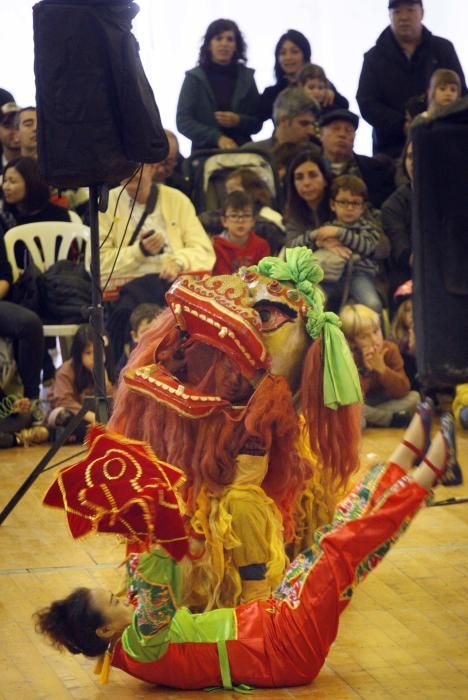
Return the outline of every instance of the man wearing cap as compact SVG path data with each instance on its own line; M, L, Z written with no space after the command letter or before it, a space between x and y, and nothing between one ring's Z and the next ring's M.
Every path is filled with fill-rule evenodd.
M368 190L369 200L373 207L380 209L381 205L394 189L393 174L393 169L378 159L356 154L353 150L356 131L359 123L359 117L350 111L343 108L326 113L320 120L323 155L333 177L345 174L358 176L365 182Z
M459 76L462 84L462 94L466 93L465 77L453 44L446 39L433 35L422 23L424 12L421 0L389 0L390 26L386 28L378 38L375 46L365 53L358 87L357 100L362 115L373 127L373 152L389 154L393 159L400 156L405 140L404 129L405 112L404 107L409 98L426 92L432 73L439 68L453 69Z
M0 142L1 146L2 170L9 161L20 155L20 148L18 132L15 122L16 116L21 108L13 102L7 102L0 107Z

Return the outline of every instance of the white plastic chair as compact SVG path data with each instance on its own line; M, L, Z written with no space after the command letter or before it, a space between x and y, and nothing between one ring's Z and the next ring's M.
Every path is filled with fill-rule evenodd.
M20 225L9 229L5 234L4 239L8 261L12 269L13 281L17 280L21 273L16 261L15 250L17 242L22 242L26 247L34 263L40 271L44 272L53 264L59 260L67 259L73 241L81 242L88 247L90 239L90 229L81 222L73 221L68 222L52 221L47 221ZM44 326L44 335L58 338L74 336L78 328L78 324L52 324Z

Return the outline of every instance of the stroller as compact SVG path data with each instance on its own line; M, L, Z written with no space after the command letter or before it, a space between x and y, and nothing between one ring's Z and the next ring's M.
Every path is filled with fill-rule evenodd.
M254 143L251 149L224 150L206 149L196 151L184 161L184 173L186 178L191 184L191 198L198 213L220 208L225 197L224 182L226 175L231 171L241 167L248 167L255 171L267 183L272 195L272 205L277 204L279 188L277 178L268 155L264 152L255 150Z
M221 207L226 195L224 183L227 175L231 172L241 167L249 168L258 174L270 190L272 207L277 207L279 188L277 178L268 155L258 150L253 146L247 150L217 150L207 149L196 151L185 161L184 166L185 179L191 183L191 198L201 221L207 233L211 236L221 232ZM284 230L275 223L259 214L256 218L255 233L269 242L272 255L277 255L284 244L285 236Z

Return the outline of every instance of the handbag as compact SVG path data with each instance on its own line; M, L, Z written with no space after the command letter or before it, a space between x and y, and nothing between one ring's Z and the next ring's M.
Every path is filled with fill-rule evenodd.
M40 270L28 255L28 261L23 271L20 276L12 286L8 297L8 301L12 302L39 314L41 305L40 300L40 291L38 281L42 274Z

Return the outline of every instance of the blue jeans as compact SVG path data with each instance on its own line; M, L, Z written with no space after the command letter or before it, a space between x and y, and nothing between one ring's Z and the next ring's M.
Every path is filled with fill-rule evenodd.
M376 290L373 277L369 274L363 271L353 271L351 275L349 295L356 303L362 304L372 309L379 314L382 312L382 302Z
M382 311L382 303L374 285L374 278L369 274L362 271L352 271L347 299L343 303L349 303L349 300L368 306L380 315ZM327 296L327 308L338 313L341 305L345 282L343 275L337 282L323 281L321 285Z

